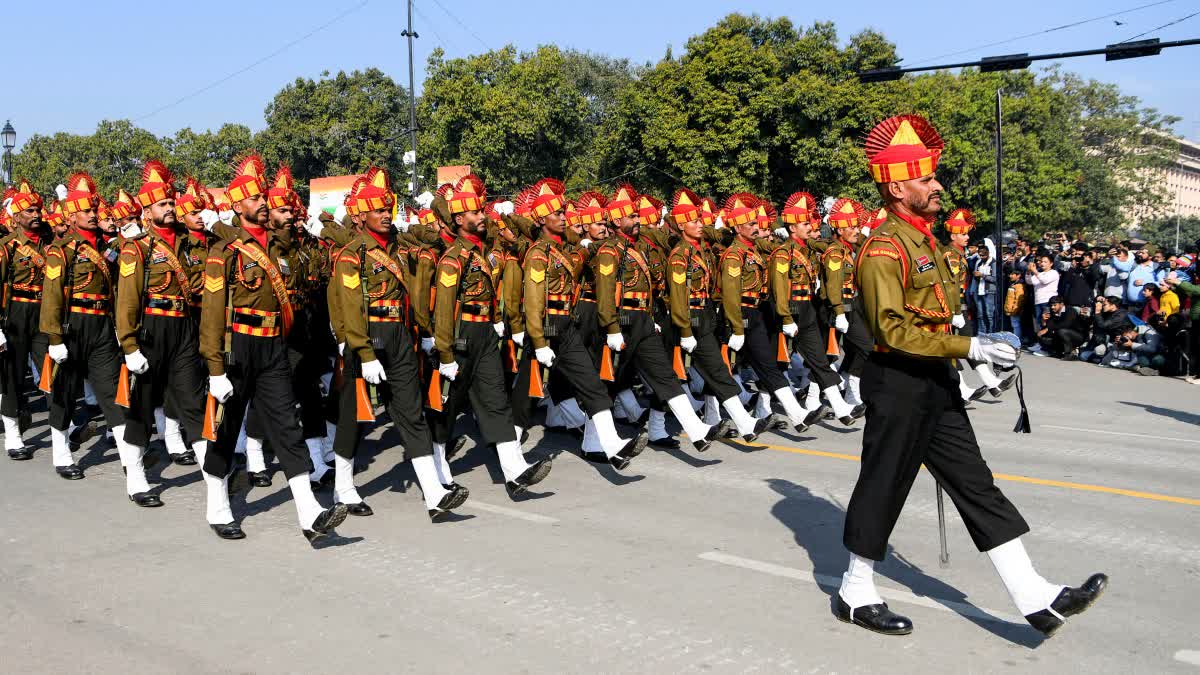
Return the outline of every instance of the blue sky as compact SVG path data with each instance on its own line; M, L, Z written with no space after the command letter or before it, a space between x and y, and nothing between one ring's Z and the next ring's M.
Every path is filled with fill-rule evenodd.
M0 18L8 28L0 41L9 56L0 103L0 119L11 119L21 141L33 133L90 132L101 119L129 118L161 136L188 126L201 131L231 121L262 129L264 108L276 91L296 77L317 77L321 72L378 67L406 85L405 0L344 0L269 2L214 0L192 4L59 0L51 10L37 2L7 3ZM1020 52L1041 53L1090 48L1116 42L1200 10L1200 0L1176 0L1116 17L1077 27L982 50L977 46L1144 5L1156 0L1102 0L1090 3L1008 0L1004 3L932 0L921 3L743 1L736 3L684 0L582 2L546 1L417 0L415 13L418 90L426 56L439 45L453 58L510 43L525 51L547 43L646 62L659 59L669 44L679 56L687 40L731 11L789 17L800 26L821 20L834 21L843 39L868 26L881 31L897 45L906 65L966 49L933 63ZM1110 82L1161 111L1182 117L1175 131L1200 140L1200 46L1171 49L1156 57L1108 63L1101 56L1070 60L1065 67L1082 75ZM1200 36L1199 16L1151 34L1165 41ZM258 64L251 65L316 29L314 34ZM210 86L204 93L177 104L178 99Z

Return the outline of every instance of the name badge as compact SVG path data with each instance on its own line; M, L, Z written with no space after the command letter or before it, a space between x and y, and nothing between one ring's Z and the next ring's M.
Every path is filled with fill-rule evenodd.
M286 276L290 275L290 269L286 258L278 258L278 265L282 274Z
M934 268L935 264L925 255L921 255L916 260L917 265L916 269L917 273L923 273Z

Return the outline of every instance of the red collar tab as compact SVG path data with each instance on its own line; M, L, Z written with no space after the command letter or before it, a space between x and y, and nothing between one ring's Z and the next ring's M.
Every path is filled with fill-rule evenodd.
M386 235L379 234L372 230L367 229L368 234L383 248L386 250L393 239Z
M447 228L443 228L439 231L439 235L445 243L450 244L454 243L455 237L448 232Z
M924 235L924 236L932 241L934 238L931 231L931 221L929 221L914 215L903 213L897 210L889 209L890 212L911 225Z
M267 232L265 228L243 224L243 228L265 249L268 249L267 240Z
M98 250L98 230L88 230L78 229L77 231L80 236Z
M564 242L561 236L554 235L548 232L544 232L545 236L552 241L560 245Z
M481 238L476 235L471 234L467 233L463 233L461 236L472 244L476 247L482 250L482 242Z
M743 236L739 234L738 239L744 243L747 247L751 248L755 248L755 241L748 239Z

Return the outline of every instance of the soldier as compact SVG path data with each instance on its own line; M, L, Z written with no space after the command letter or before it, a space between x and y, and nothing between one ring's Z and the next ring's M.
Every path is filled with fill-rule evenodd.
M47 209L43 211L43 219L51 229L54 241L65 236L69 228L62 210L61 201L58 199L52 201Z
M478 177L469 174L457 182L446 204L456 238L438 261L433 312L434 347L437 353L441 376L450 382L444 414L434 426L435 453L448 442L458 412L464 409L468 400L485 440L495 445L509 494L514 497L543 480L551 470L551 460L546 458L529 465L522 455L508 400L504 390L504 377L498 345L504 333L504 321L496 314L499 258L486 254L482 238L487 228L482 208L486 198L486 189Z
M102 240L97 227L97 195L93 179L85 172L70 176L63 204L64 213L70 218L71 231L47 249L42 304L39 321L41 331L48 336L48 353L57 366L51 370L50 423L53 461L59 475L68 480L83 478L82 470L73 461L67 438L68 425L73 413L81 379L86 379L92 385L126 471L126 487L130 500L142 507L162 506L161 498L150 492L143 464L143 449L125 441L125 411L115 403L120 359L113 318L113 283L108 263L101 252Z
M293 322L293 307L280 265L287 252L272 229L279 224L270 218L262 160L252 153L239 161L227 193L242 226L232 229L238 236L211 248L206 265L199 348L209 370L209 393L227 412L218 434L238 434L248 401L273 424L273 447L286 475L303 534L311 543L328 534L347 517L347 507L341 503L324 510L314 496L308 479L312 468L296 412L286 340ZM208 501L207 520L220 538L239 539L246 535L234 520L227 495L227 481L231 466L232 443L217 441L201 460Z
M855 407L853 418L858 419L866 410L859 392L861 372L871 345L870 336L860 315L856 313L858 292L854 272L861 233L860 228L866 216L862 206L853 200L842 198L835 201L831 207L828 221L836 236L825 251L822 260L822 298L832 326L844 336L842 340L843 360L841 368L845 378L846 401Z
M635 208L636 193L629 185L621 185L605 207L606 214L612 225L613 236L599 247L594 259L596 276L597 312L600 328L605 332L607 345L611 351L620 355L620 371L637 372L653 391L655 396L670 408L697 451L704 452L717 436L717 428L700 421L673 371L652 316L654 304L654 279L648 262L649 252L645 243L637 241L639 223ZM657 440L651 432L650 442ZM619 372L616 379L621 382L622 376ZM626 413L634 414L626 405Z
M885 634L910 634L913 622L887 609L873 583L873 562L884 558L889 537L920 467L924 465L954 502L978 550L987 552L1018 609L1034 627L1049 637L1070 617L1087 609L1107 587L1107 576L1096 573L1077 589L1049 583L1035 571L1020 539L1029 526L998 488L981 454L958 391L951 359L971 358L1011 367L1018 355L1013 345L986 336L970 338L951 334L951 318L959 311L958 280L948 268L930 228L939 208L942 188L934 174L944 143L928 121L913 114L884 119L867 136L866 149L872 175L890 213L863 248L859 272L863 315L875 338L875 348L864 370L863 386L868 404L859 477L846 511L844 542L852 557L833 605L837 618Z
M0 240L0 283L4 284L0 296L0 351L0 414L3 420L6 451L12 460L27 460L32 458L33 450L24 446L21 435L30 424L25 383L30 360L41 368L49 343L39 328L46 249L52 235L41 219L43 201L26 179L19 179L13 188L6 192L3 212L9 217L13 232Z
M360 377L378 389L403 440L406 457L410 460L422 490L431 520L438 520L463 503L470 493L448 474L441 474L433 455L430 433L422 414L422 391L412 337L405 323L410 273L398 254L399 247L391 219L394 198L386 172L374 166L367 171L365 185L356 194L356 207L365 231L351 240L335 260L333 285L336 289L346 341L344 376L348 384L342 390L338 431L335 441L335 499L347 505L350 514L364 516L374 513L358 494L353 483L353 460L361 437L357 421L358 396L363 390L348 383Z
M809 372L809 376L829 402L838 418L854 418L854 407L843 399L839 386L842 380L829 365L813 301L821 285L818 254L809 247L808 242L819 235L820 216L813 195L803 192L795 192L787 198L782 215L789 237L771 256L770 275L773 308L782 326L781 330L801 356ZM819 406L815 406L805 423L811 425L819 419Z
M703 240L703 227L698 195L685 188L675 192L669 218L678 225L682 236L678 244L671 250L668 259L669 316L681 348L691 355L692 367L697 371L707 387L729 414L743 440L752 443L766 428L769 420L753 418L747 411L738 397L741 391L721 355L720 347L714 335L716 319L710 291L715 285L716 260Z
M768 299L769 288L766 261L756 241L762 236L758 221L758 199L748 193L737 193L728 198L725 205L725 223L734 228L738 236L723 254L720 263L720 282L725 319L730 327L729 348L745 359L759 379L759 390L772 396L780 402L791 424L801 433L808 428L806 422L810 413L799 404L776 360L775 333L767 318L774 322L774 312Z
M594 363L583 344L575 319L576 280L584 265L584 260L570 257L564 252L565 200L563 183L554 179L544 179L535 184L529 214L541 228L541 235L526 254L524 280L525 329L533 350L533 359L526 351L516 383L517 401L512 415L518 427L528 427L533 405L529 387L532 369L541 366L552 369L552 374L563 379L587 416L582 446L583 456L590 461L608 463L619 470L625 468L644 448L647 439L643 434L634 439L622 439L616 430L611 410L612 404Z
M971 337L975 335L974 325L966 321L965 315L968 272L965 249L975 224L975 218L971 212L965 209L955 209L945 221L945 227L951 243L942 250L947 266L959 281L960 301L961 311L951 319L956 334ZM966 361L984 384L978 391L965 384L963 361L957 363L960 375L960 391L966 400L976 400L985 392L990 393L994 398L998 398L1014 384L1017 374L1013 373L1002 381L993 371L987 362Z
M193 465L203 452L202 423L205 388L204 372L200 360L196 324L189 319L192 285L180 259L187 236L177 219L173 178L163 163L153 160L146 163L142 171L143 184L136 196L149 225L145 234L127 239L120 252L115 319L117 334L130 375L126 436L128 442L139 447L148 445L159 402L165 402L181 422L194 448L171 457L178 464Z

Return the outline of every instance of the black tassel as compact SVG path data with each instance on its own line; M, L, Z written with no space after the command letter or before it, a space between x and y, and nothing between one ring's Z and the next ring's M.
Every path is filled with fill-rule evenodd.
M1016 382L1016 389L1020 406L1020 414L1012 432L1017 433L1023 433L1027 434L1031 433L1031 425L1028 410L1024 399L1023 384L1023 371L1018 367L1018 374Z

